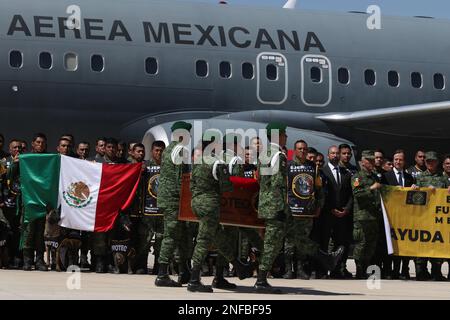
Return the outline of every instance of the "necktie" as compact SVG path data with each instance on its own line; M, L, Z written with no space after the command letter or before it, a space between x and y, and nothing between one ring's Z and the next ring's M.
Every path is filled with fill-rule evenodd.
M398 176L399 185L403 187L404 185L403 181L403 177L401 176L403 176L402 172L399 171L398 173L399 177Z
M339 167L336 167L334 168L336 172L336 180L338 187L340 184L340 178L339 171Z

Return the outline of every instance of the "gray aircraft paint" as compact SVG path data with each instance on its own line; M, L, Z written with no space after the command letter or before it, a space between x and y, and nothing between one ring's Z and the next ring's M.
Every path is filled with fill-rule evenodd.
M200 4L173 3L139 0L125 2L116 0L80 1L41 0L38 5L30 0L0 1L0 97L1 129L8 137L17 136L28 138L36 131L46 131L53 140L63 132L73 132L78 141L102 135L115 135L120 131L124 139L141 139L152 127L183 119L211 119L218 117L259 124L274 120L286 120L292 129L311 130L334 135L337 142L347 139L358 145L370 147L381 144L388 147L425 145L444 150L449 141L448 110L426 117L405 118L404 130L392 130L394 124L383 121L372 123L329 121L324 115L342 114L449 101L449 90L434 90L432 81L434 73L450 74L448 45L449 21L436 19L383 17L383 29L372 31L366 28L367 14L347 13L308 12L297 10ZM83 19L79 39L74 31L66 30L63 38L60 33L58 17L65 17L66 7L73 4L80 5ZM63 64L64 54L78 53L79 66L76 72L65 71ZM23 52L23 67L17 70L9 67L8 56L11 49ZM105 60L104 72L92 72L89 67L92 54L101 54ZM52 53L53 65L51 70L41 70L38 65L39 52ZM278 80L272 82L265 77L264 68L273 61L280 70ZM158 59L158 74L146 75L144 61L148 56ZM209 76L203 79L195 75L196 60L208 61ZM233 75L229 80L219 77L219 63L223 61L231 62ZM241 64L249 61L255 68L255 77L250 80L242 79ZM350 85L338 84L336 71L341 67L350 69ZM387 83L387 74L391 69L400 73L400 86L392 89ZM15 15L20 15L31 33L10 29ZM410 82L410 72L420 72L423 76L423 89L414 89ZM376 86L370 87L363 82L365 69L376 70ZM322 83L312 83L309 77L310 67L320 67L323 76ZM247 45L241 49L230 40L230 29L234 32L234 42ZM91 39L86 32L87 24L91 26ZM155 32L158 40L148 27L150 22ZM169 33L165 38L165 23ZM415 139L405 139L412 134Z

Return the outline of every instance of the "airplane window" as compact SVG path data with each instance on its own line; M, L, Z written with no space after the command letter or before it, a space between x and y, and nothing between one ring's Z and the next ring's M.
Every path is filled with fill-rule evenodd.
M206 61L202 60L198 60L196 63L196 72L197 76L202 77L207 77L208 73L208 65Z
M311 79L313 83L320 83L322 79L321 78L321 72L320 68L316 67L312 67L310 70L311 75Z
M21 68L23 65L23 57L21 52L15 50L10 52L9 61L10 66L13 68Z
M370 69L366 70L365 71L365 83L370 86L374 86L376 82L376 75L374 71Z
M150 57L146 59L145 63L146 69L146 73L149 74L153 75L157 74L158 70L158 60L157 62L156 58Z
M439 73L435 73L437 74L434 74L434 85L435 89L442 90L445 88L445 79L443 75Z
M276 66L272 64L268 64L266 67L266 73L267 79L274 81L277 80L278 74L277 76L277 71L278 71Z
M47 69L45 70L51 69L52 65L52 56L50 53L46 52L41 52L39 56L39 64L42 69Z
M394 71L389 71L388 74L388 82L391 87L398 87L399 85L399 76L398 72Z
M254 75L254 69L252 64L247 62L242 64L242 75L244 79L253 79Z
M344 84L349 84L350 80L350 76L349 71L347 68L339 68L338 71L338 79L339 83Z
M220 76L223 78L231 78L231 64L228 62L221 62L219 67L220 71Z
M411 83L414 88L421 88L422 86L422 76L421 74L417 72L413 72L411 75Z
M67 71L76 71L78 67L78 58L77 54L73 53L66 53L64 59L64 66Z
M92 71L98 72L102 72L104 69L104 58L103 56L98 54L94 54L91 58L91 67Z

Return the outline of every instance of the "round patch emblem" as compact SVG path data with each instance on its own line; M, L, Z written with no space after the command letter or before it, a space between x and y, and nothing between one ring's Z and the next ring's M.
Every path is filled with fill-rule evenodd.
M312 176L307 174L302 173L294 177L293 181L292 182L292 190L295 195L299 198L304 199L309 199L314 192L314 180Z
M90 195L90 189L85 183L80 181L70 184L68 188L63 193L63 197L65 201L69 206L79 208L85 207L91 202L92 198Z
M159 178L160 174L156 174L150 178L148 185L148 192L153 198L157 199L158 190L159 184Z

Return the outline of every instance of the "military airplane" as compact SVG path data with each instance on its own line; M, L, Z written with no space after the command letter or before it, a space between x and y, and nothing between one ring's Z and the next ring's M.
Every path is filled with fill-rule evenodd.
M203 129L262 128L270 121L284 122L288 125L289 145L300 137L322 150L332 144L345 142L360 148L381 146L390 151L398 147L413 151L420 147L447 152L450 140L450 91L447 81L450 74L450 21L428 17L382 17L382 28L373 30L367 27L368 14L364 12L339 13L212 4L139 0L0 0L0 130L8 136L30 138L33 133L43 131L53 139L64 133L72 132L78 141L107 135L144 142L147 146L156 139L169 140L169 127L176 120L202 120Z

